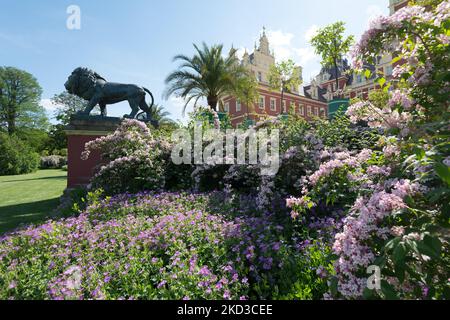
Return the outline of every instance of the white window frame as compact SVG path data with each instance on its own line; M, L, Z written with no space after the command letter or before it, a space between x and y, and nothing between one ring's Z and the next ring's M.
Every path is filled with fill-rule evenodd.
M314 116L318 117L319 115L319 108L318 107L314 107L313 110Z
M312 107L309 105L307 105L307 116L311 116L312 114Z
M277 103L276 98L270 98L270 110L272 111L276 111L277 109Z
M230 106L229 102L225 102L224 107L224 111L226 112L230 112L229 104Z
M304 106L305 105L301 104L299 106L299 114L302 116L306 115L305 114Z
M241 112L242 108L242 105L240 100L238 98L236 101L236 112Z
M265 108L265 98L264 96L260 96L259 98L258 105L259 109L264 110ZM262 101L262 106L261 104Z

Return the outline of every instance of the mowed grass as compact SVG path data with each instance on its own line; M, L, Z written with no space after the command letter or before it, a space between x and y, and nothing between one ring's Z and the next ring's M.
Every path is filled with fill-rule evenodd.
M35 173L25 175L7 176L0 176L0 234L14 229L22 225L41 222L45 220L59 204L59 199L66 187L67 174L64 170L41 170Z

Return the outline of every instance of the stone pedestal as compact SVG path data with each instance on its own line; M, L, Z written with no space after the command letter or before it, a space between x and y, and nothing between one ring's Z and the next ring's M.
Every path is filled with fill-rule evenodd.
M115 131L122 120L121 118L86 116L73 116L69 124L65 129L68 140L68 171L67 188L73 188L79 186L87 185L94 173L95 167L101 164L102 160L99 152L92 152L90 155L88 160L82 160L81 155L84 150L85 144L88 142L109 134Z

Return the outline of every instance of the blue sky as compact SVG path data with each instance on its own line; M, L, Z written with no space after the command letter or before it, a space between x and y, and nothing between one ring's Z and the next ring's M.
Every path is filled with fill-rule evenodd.
M165 77L177 66L171 61L174 55L181 53L189 55L193 53L192 43L223 43L227 51L232 46L251 51L265 25L269 39L278 59L291 58L304 67L305 83L320 70L320 62L306 40L317 28L341 20L346 22L348 33L358 37L365 30L370 19L381 14L388 14L388 0L234 0L98 0L94 1L74 0L70 1L40 0L0 0L0 65L12 66L26 70L36 77L44 90L42 103L52 115L52 107L48 99L64 90L63 84L73 69L79 66L90 67L110 81L139 84L148 88L154 93L156 102L170 111L173 119L181 119L182 100L175 98L166 101L162 99ZM81 30L70 30L66 28L67 7L73 4L81 8ZM109 115L120 116L129 111L127 105L120 104L109 107Z

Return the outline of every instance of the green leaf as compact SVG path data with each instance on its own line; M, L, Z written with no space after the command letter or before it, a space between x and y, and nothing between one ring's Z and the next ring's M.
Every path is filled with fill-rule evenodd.
M392 250L400 243L401 239L399 238L395 238L386 243L385 247L388 251Z
M371 300L374 296L374 291L370 289L366 288L365 288L363 292L363 298L366 300Z
M381 283L381 290L384 295L386 299L391 300L398 300L399 298L393 287L385 280L382 280Z
M418 160L422 160L425 156L426 154L424 149L422 148L415 147L414 149L414 153L416 154Z
M370 78L372 74L370 70L366 70L364 74L367 79L371 79Z
M423 240L426 245L433 249L437 256L440 256L442 247L442 243L441 242L437 237L426 235Z
M338 281L336 277L333 277L330 281L330 286L329 284L330 291L333 296L336 296L338 292Z
M441 163L436 163L435 166L435 170L438 176L448 185L450 185L450 167L447 166Z
M383 87L386 83L386 79L384 78L379 78L381 79L377 79L379 80L377 81L380 86Z
M398 57L394 57L391 62L393 64L394 64L402 59L402 57L400 56L396 56Z
M385 265L386 261L386 257L384 256L379 256L379 258L378 256L374 262L374 266L375 265L382 267Z
M422 254L430 257L436 259L440 259L440 240L438 245L436 242L435 244L433 244L433 240L429 240L425 241L426 236L423 241L420 241L417 246L418 251Z
M396 265L401 263L405 259L406 255L407 252L404 244L402 243L401 243L394 249L393 256L393 260Z

